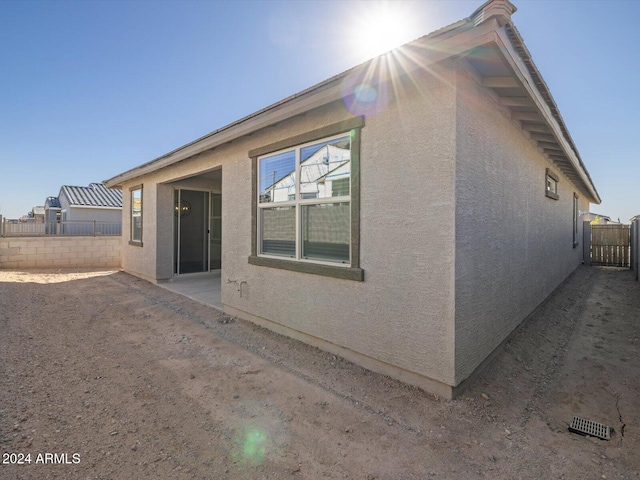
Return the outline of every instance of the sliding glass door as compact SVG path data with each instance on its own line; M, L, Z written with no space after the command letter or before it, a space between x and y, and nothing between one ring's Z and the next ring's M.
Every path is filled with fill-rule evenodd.
M221 195L205 191L179 189L174 192L174 274L180 274L204 272L221 268Z

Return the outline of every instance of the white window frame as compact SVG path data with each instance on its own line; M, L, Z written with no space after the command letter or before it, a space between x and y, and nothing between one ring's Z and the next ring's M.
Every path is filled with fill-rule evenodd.
M325 137L272 152L257 157L257 228L257 255L261 257L307 263L341 267L351 267L352 262L351 231L349 231L349 258L345 262L306 258L302 256L302 207L306 205L312 205L346 203L351 205L352 179L349 175L349 196L303 199L300 191L301 167L301 150L305 147L350 136L350 131L342 133ZM295 199L281 202L260 202L260 180L262 176L260 169L260 161L265 158L291 151L295 151ZM295 213L295 257L290 257L265 253L262 252L262 210L277 207L294 207ZM352 219L350 213L348 222L351 226ZM350 137L350 151L352 151L352 141Z
M130 188L130 207L129 211L130 219L130 235L129 244L135 246L143 246L143 236L144 214L143 189L143 185L139 185ZM134 238L134 193L138 191L140 192L140 239Z

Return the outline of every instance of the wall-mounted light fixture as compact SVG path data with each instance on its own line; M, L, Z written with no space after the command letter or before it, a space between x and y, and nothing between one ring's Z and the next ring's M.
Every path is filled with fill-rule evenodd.
M176 216L180 215L180 219L188 216L191 212L191 203L185 200L182 200L178 206L178 204L176 201L175 208L175 212L174 212Z

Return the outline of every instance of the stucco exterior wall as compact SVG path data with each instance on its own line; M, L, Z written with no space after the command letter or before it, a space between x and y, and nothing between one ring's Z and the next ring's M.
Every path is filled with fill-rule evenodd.
M121 238L117 237L37 236L39 237L14 237L0 238L0 269L44 268L61 267L98 267L119 268L120 262Z
M539 304L582 262L582 222L578 221L578 246L573 247L573 192L578 194L580 212L589 211L585 197L555 165L548 161L504 108L500 107L461 65L458 80L457 108L456 203L456 254L455 265L456 287L456 327L455 334L456 356L456 385L467 378L481 363L521 322ZM553 170L560 178L558 186L559 201L545 196L545 168Z
M411 374L407 380L414 384L416 378L448 385L454 381L454 236L455 72L435 66L432 70L399 82L388 90L398 93L380 114L367 117L361 140L361 210L360 263L365 272L365 282L344 280L248 264L252 244L251 167L248 151L352 117L342 101L317 109L151 174L124 184L123 266L126 270L154 280L167 275L156 260L169 255L172 243L170 224L173 218L171 191L174 181L222 167L222 301L227 311L261 323L291 336L317 341L322 348L338 347L370 368L384 370L385 366L402 369ZM143 183L143 247L129 246L129 187Z
M156 215L157 207L157 191L162 190L162 186L150 181L137 179L123 185L122 236L122 268L126 271L154 282L158 279L157 260L157 244L158 236L157 231L158 219ZM142 246L131 244L131 188L140 186L142 184Z
M222 163L238 161L243 151L238 151L229 156L225 154L217 155L226 148L222 147L212 152L208 152L195 159L166 168L124 184L123 189L122 231L123 237L123 269L128 272L145 278L154 282L170 279L173 274L174 210L174 193L177 188L212 191L218 194L221 190L220 181L203 178L192 177L221 168ZM143 246L130 245L131 226L130 221L131 198L130 189L142 185L143 217ZM248 152L244 151L245 158Z
M418 75L413 78L417 86L408 80L396 86L400 97L393 100L381 114L368 117L362 131L361 154L361 265L365 272L365 282L356 282L248 265L245 261L251 246L251 224L243 220L249 214L247 200L251 195L250 164L240 162L224 170L223 205L223 224L223 303L240 311L276 322L315 338L319 338L374 359L447 384L453 380L453 298L454 210L453 195L454 173L454 88L451 71L439 70L431 75ZM338 121L348 113L340 109L334 109L283 124L274 129L271 138L257 138L252 142L255 147ZM241 297L236 285L224 283L227 278L246 282ZM230 247L225 242L230 236L243 240Z

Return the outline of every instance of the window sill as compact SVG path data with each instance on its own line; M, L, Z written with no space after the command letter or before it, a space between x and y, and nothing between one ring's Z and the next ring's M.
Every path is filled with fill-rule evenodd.
M131 239L128 243L129 245L138 247L142 247L144 243L136 241L131 241Z
M552 192L546 191L546 197L550 198L554 200L559 200L559 195Z
M253 255L248 258L248 264L254 265L275 268L292 271L311 274L356 281L364 281L364 270L360 268L348 267L341 267L329 265L284 260L268 257L262 257Z

